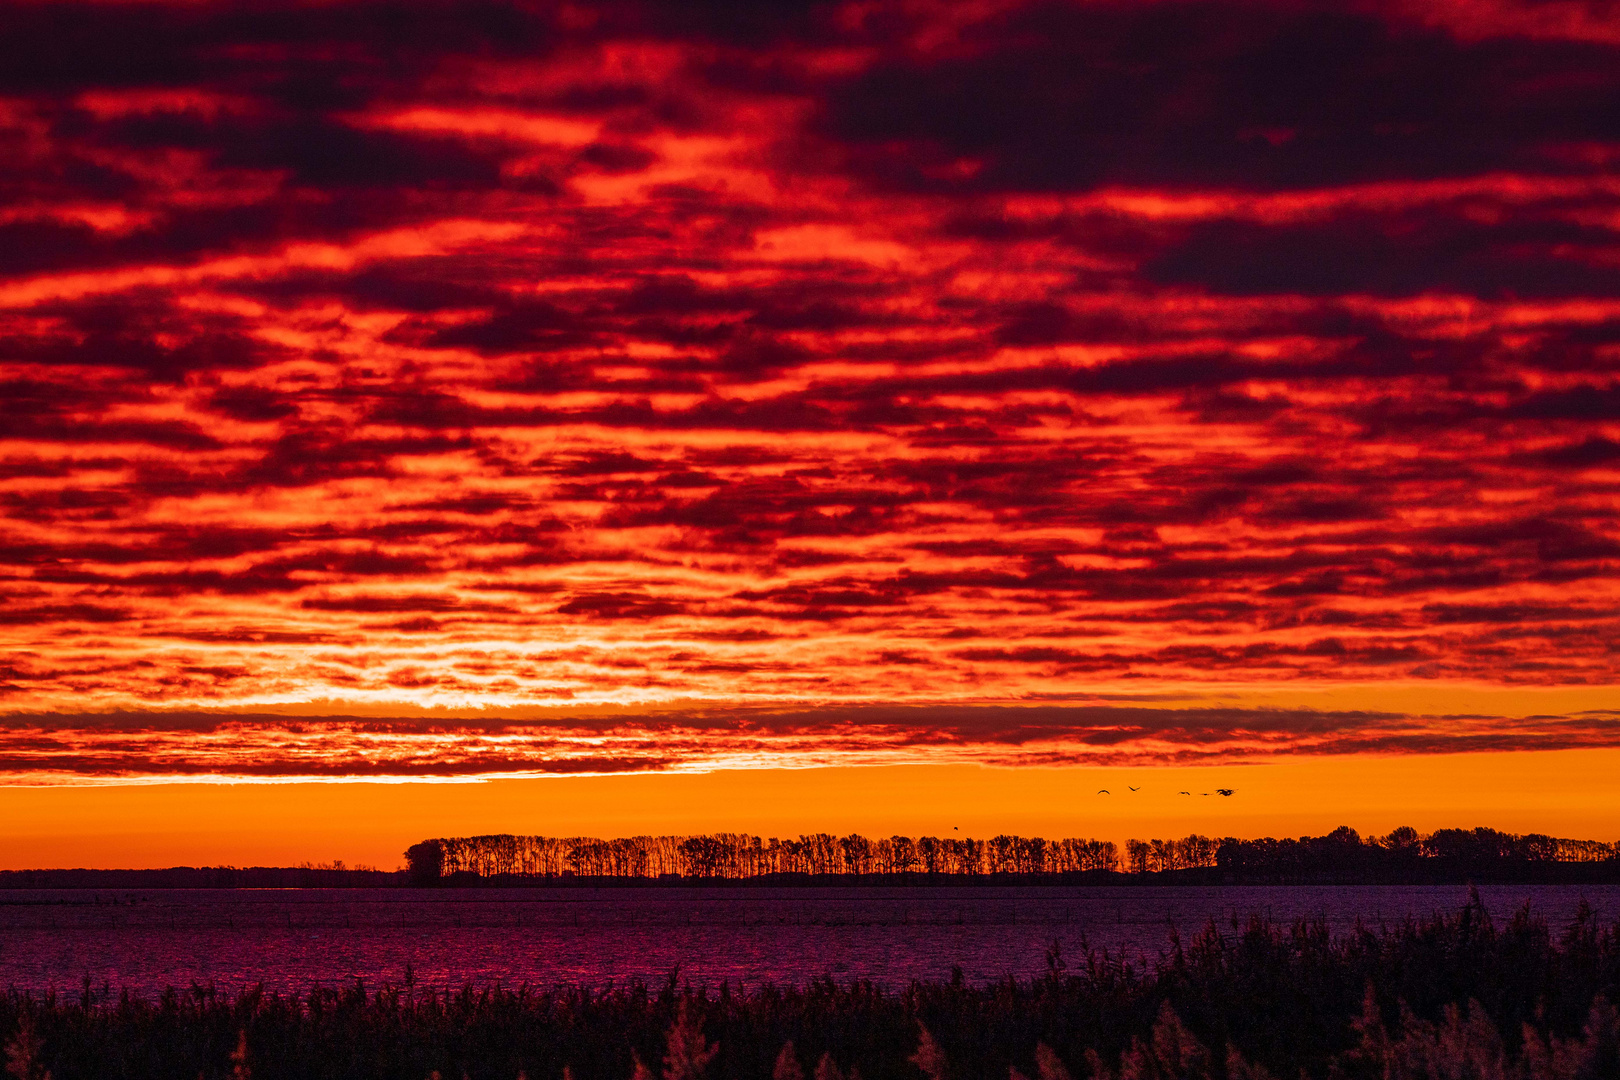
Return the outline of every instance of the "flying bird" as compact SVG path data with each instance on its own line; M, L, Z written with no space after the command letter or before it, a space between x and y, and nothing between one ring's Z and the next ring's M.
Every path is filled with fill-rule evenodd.
M1192 794L1188 791L1183 790L1178 794L1185 795L1189 795Z
M1097 794L1110 794L1110 792L1106 789L1100 789Z
M1223 788L1217 788L1217 793L1222 796L1230 796L1234 794L1235 789Z
M1129 790L1133 792L1141 790L1139 789L1141 788L1128 785Z

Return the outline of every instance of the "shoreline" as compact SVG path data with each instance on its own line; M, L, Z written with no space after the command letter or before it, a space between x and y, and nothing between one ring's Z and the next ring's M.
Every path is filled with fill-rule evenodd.
M178 867L144 870L105 869L0 870L0 892L51 889L412 889L454 891L530 889L706 889L713 890L873 888L936 889L1104 887L1121 888L1292 886L1302 887L1369 886L1403 887L1489 885L1620 885L1620 862L1523 864L1492 867L1435 865L1417 873L1398 875L1369 874L1363 871L1255 874L1205 867L1137 873L1090 871L1056 874L820 874L779 873L740 878L663 875L656 877L563 875L547 876L458 874L429 883L413 878L405 871L336 870L271 867Z

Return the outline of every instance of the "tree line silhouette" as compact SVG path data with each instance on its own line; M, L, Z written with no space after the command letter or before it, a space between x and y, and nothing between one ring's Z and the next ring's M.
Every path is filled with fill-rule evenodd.
M1059 840L1000 835L988 840L900 836L872 839L856 834L841 837L821 832L782 840L734 832L685 836L640 836L612 839L584 837L562 838L505 834L425 840L406 850L407 870L414 881L433 881L461 876L547 878L568 877L742 879L783 875L824 876L1038 874L1115 870L1119 864L1118 846L1110 841L1074 838Z
M1195 833L1178 839L1127 840L1123 853L1113 841L1084 838L1048 839L1001 834L990 839L812 834L783 839L736 833L598 838L503 834L427 839L406 850L407 878L417 884L490 880L658 879L739 880L886 878L950 880L1190 873L1215 880L1414 879L1461 875L1484 878L1581 867L1600 876L1620 872L1620 844L1501 832L1490 828L1442 829L1424 835L1407 826L1366 840L1347 825L1323 836L1279 839L1212 838Z
M975 986L960 976L895 988L823 977L804 986L692 987L673 974L660 986L426 987L412 977L372 990L358 983L282 995L254 988L233 996L199 984L149 1000L85 982L80 993L0 992L0 1038L7 1074L17 1080L188 1077L284 1080L469 1078L473 1080L874 1080L1292 1080L1614 1080L1620 1063L1620 925L1602 923L1584 903L1557 931L1526 908L1497 925L1475 894L1460 911L1331 934L1321 919L1280 924L1260 916L1211 924L1189 942L1172 937L1153 959L1133 959L1082 949L1072 967L1054 942L1043 974Z
M338 888L505 883L519 884L705 882L848 883L852 880L952 884L992 881L1201 883L1431 883L1477 881L1620 882L1620 844L1477 829L1442 829L1423 835L1408 826L1366 839L1347 826L1322 836L1278 839L1213 838L1195 834L1176 839L1128 840L1122 850L1112 841L1076 838L1050 840L1002 834L989 839L815 834L783 839L733 833L615 838L500 835L427 839L407 849L405 870L387 871L332 863L294 867L180 867L138 870L70 869L0 871L0 888Z

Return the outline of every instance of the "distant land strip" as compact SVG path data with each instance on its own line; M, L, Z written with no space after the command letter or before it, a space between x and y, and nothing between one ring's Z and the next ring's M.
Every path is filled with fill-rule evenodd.
M873 881L889 883L1126 882L1412 882L1463 880L1620 880L1620 844L1485 829L1440 829L1424 835L1407 826L1364 840L1353 827L1343 826L1324 836L1252 840L1191 835L1177 839L1127 840L1123 854L1113 841L1082 838L1051 840L1002 834L989 839L811 834L785 839L734 833L605 839L502 835L427 839L406 850L406 876L415 884L585 880L675 881L844 884Z
M989 839L809 834L786 840L733 833L604 839L503 834L423 840L407 849L405 868L389 871L334 863L281 867L176 867L157 869L44 869L0 871L0 889L103 888L323 888L719 885L723 886L1103 884L1438 884L1471 882L1620 883L1620 844L1485 829L1441 829L1424 835L1407 826L1367 839L1344 825L1324 836L1276 839L1212 838L1196 834L1177 839L1127 840L1123 853L1113 841L1075 838L1056 840L1002 834Z

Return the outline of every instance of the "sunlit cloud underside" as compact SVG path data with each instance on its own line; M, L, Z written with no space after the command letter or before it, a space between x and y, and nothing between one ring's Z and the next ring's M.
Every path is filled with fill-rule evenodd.
M707 711L665 710L657 714L534 718L394 718L139 711L91 715L13 714L0 729L0 773L16 784L244 780L457 780L646 772L705 772L731 769L920 764L1017 767L1205 765L1259 762L1281 755L1444 753L1613 747L1620 744L1620 710L1586 711L1560 716L1506 717L1250 708L1160 708L1136 706L831 706L785 710L733 705Z
M1051 764L1616 744L1613 716L1174 708L1177 692L1400 683L1513 688L1615 686L1620 642L1620 34L1583 4L1238 5L1229 3L669 5L251 5L16 5L0 51L0 528L0 773L22 781L239 776L463 776L909 761ZM550 710L538 721L388 720L387 709ZM287 720L283 707L314 700L363 705Z

